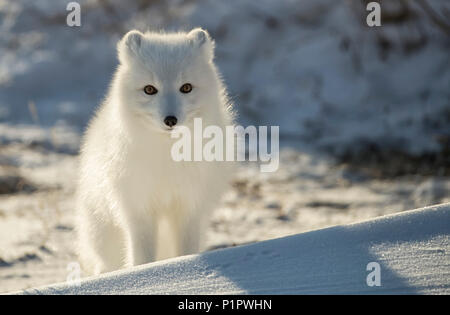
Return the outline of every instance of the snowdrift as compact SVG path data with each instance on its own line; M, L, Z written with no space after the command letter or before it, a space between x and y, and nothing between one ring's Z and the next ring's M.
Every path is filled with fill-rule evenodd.
M405 212L351 225L339 226L257 243L166 260L83 280L80 285L57 284L39 288L28 289L20 294L450 294L450 203ZM380 267L380 286L369 286L366 281L373 269L367 270L367 265L372 262L378 263Z

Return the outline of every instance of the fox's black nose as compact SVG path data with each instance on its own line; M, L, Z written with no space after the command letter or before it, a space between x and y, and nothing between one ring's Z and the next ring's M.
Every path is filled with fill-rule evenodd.
M172 127L177 124L177 118L174 116L167 116L166 118L165 116L164 122L167 126Z

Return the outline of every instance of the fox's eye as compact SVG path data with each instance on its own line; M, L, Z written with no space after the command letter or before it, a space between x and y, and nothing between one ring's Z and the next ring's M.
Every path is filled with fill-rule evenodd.
M156 88L154 86L150 85L146 85L144 88L144 92L149 95L153 95L157 93L158 92Z
M180 88L180 92L184 93L188 93L191 92L193 87L192 86L190 83L187 83L183 84Z

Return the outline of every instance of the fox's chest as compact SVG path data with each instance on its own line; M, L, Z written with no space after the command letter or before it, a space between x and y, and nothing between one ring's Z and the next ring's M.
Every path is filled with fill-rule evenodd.
M207 162L193 162L182 161L178 162L169 160L163 162L151 161L139 170L134 171L134 178L131 180L134 186L139 186L139 193L151 202L159 203L163 206L172 206L175 204L188 206L196 203L203 199L203 196L208 193L208 187L214 184L214 175L215 164Z

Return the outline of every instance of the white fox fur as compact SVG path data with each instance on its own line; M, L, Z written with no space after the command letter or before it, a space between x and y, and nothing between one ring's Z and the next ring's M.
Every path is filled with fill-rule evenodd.
M224 87L213 61L214 43L207 32L201 29L195 29L188 33L142 33L130 30L118 44L119 65L106 98L90 124L83 141L80 160L80 172L78 188L78 215L77 230L79 259L86 274L97 274L175 256L194 253L199 251L207 215L214 207L227 187L233 166L230 162L175 162L171 156L171 146L177 140L171 138L171 131L164 124L164 118L168 115L177 116L178 124L186 126L192 130L194 117L203 118L203 127L213 124L222 128L232 124L232 116ZM157 88L158 94L148 95L142 90L149 84ZM193 84L192 92L184 94L178 90L185 83Z

